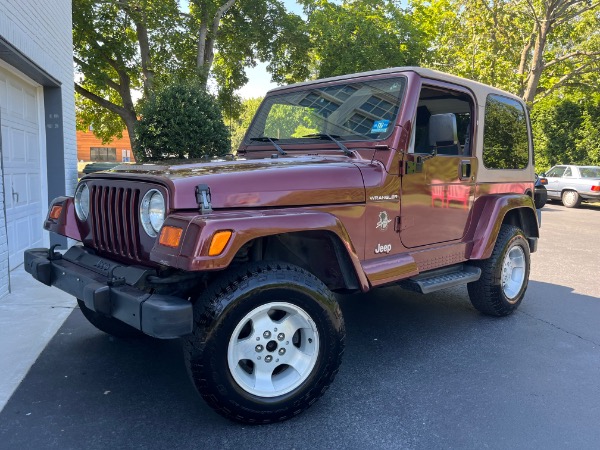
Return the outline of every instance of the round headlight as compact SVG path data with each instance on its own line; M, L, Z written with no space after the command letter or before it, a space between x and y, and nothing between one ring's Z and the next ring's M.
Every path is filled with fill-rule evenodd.
M84 183L81 183L76 190L74 199L74 203L76 214L80 221L86 221L89 214L90 195L88 186Z
M141 202L140 213L140 217L142 225L147 234L152 237L156 237L164 222L165 218L165 203L163 195L157 189L152 189L145 194Z

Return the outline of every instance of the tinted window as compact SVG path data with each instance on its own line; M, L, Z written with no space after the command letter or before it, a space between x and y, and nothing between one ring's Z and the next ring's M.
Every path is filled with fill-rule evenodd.
M529 142L526 115L522 105L515 100L497 95L488 95L486 105L484 135L483 162L486 167L492 169L523 169L528 166L529 154Z

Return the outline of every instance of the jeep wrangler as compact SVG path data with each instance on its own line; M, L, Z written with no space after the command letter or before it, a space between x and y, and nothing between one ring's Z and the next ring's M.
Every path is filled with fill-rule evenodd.
M44 229L80 242L62 254L51 248L25 251L26 270L41 283L58 287L76 297L83 315L98 329L117 337L147 335L158 338L182 338L189 376L200 394L219 414L239 422L260 424L285 420L299 414L322 396L338 372L344 349L345 331L343 318L334 293L366 292L376 287L393 284L422 293L465 284L474 308L487 315L506 316L518 308L526 291L530 270L530 253L535 251L539 234L539 214L533 205L534 175L531 130L526 107L519 98L495 88L431 70L406 67L343 76L276 88L267 94L233 159L182 165L126 165L85 176L77 186L74 197L59 197L51 203Z

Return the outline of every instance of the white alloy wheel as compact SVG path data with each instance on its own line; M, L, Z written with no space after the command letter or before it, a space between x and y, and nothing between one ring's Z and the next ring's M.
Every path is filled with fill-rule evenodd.
M271 302L258 307L247 313L235 328L228 345L227 356L229 370L236 383L246 392L261 397L275 397L291 392L303 383L310 375L318 359L319 353L319 334L313 319L301 308L288 302Z
M562 194L562 202L564 206L570 208L574 208L579 206L581 202L581 199L579 195L576 191L568 190L569 191L564 191Z
M525 280L525 255L521 245L514 245L506 254L502 265L501 282L504 294L509 302L514 302L520 291Z

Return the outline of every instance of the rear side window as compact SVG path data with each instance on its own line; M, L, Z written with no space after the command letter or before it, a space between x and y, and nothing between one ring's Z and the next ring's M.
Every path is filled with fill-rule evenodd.
M485 167L491 169L523 169L528 166L529 156L529 140L526 115L522 104L515 100L498 95L489 94L486 101L483 155L483 162Z

